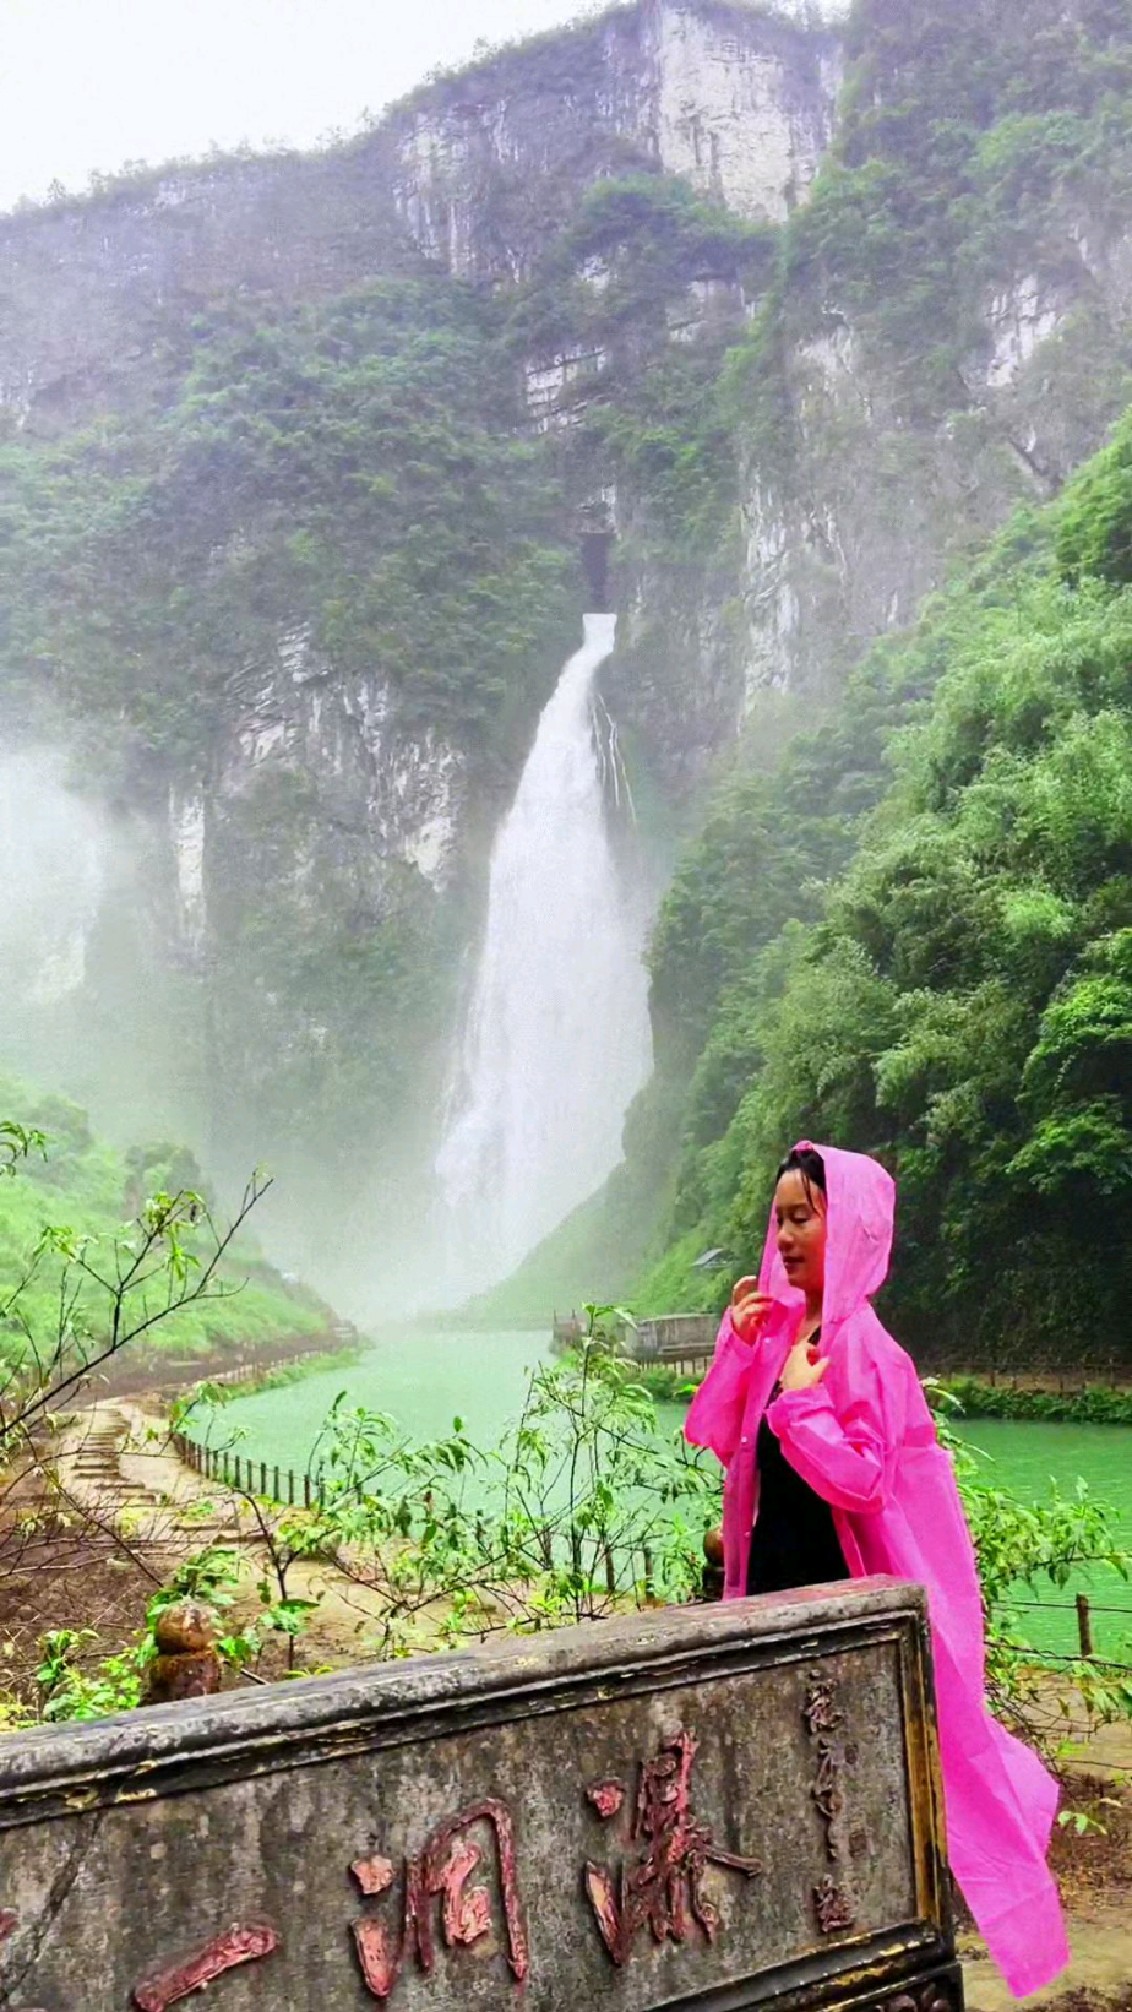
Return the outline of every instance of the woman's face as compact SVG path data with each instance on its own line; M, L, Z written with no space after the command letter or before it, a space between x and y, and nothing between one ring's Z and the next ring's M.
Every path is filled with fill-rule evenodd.
M799 1170L791 1169L782 1176L776 1189L774 1206L778 1226L777 1247L790 1284L812 1299L820 1297L823 1288L827 1222L826 1200L819 1188L807 1184Z

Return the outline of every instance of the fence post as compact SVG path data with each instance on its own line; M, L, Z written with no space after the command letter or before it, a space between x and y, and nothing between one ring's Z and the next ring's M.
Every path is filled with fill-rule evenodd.
M241 1486L241 1458L238 1453L235 1457L235 1485L238 1491Z
M644 1590L646 1598L650 1600L654 1598L655 1590L653 1553L647 1545L642 1552L644 1571Z
M267 1467L266 1462L261 1461L260 1466L260 1494L265 1497L267 1494Z
M279 1485L279 1469L277 1465L273 1467L273 1486L272 1491L273 1499L277 1501L281 1500Z
M295 1499L294 1476L293 1470L288 1470L288 1497L289 1505L293 1507Z
M303 1476L303 1486L304 1506L308 1511L311 1506L311 1494L310 1475L309 1470L305 1470Z
M615 1562L612 1545L606 1540L603 1547L606 1586L609 1597L614 1597L617 1591Z
M229 1452L226 1448L223 1453L222 1466L222 1478L225 1485L228 1485L229 1479Z
M1086 1659L1091 1659L1095 1655L1089 1599L1085 1593L1077 1593L1076 1600L1081 1656Z

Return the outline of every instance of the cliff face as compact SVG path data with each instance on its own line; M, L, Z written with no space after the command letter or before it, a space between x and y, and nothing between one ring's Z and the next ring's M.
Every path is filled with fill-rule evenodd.
M528 277L550 235L570 220L583 187L638 164L678 175L743 215L781 219L803 196L831 139L841 74L841 0L790 0L770 11L735 0L643 0L581 27L514 50L420 92L361 139L324 155L217 160L110 183L100 194L0 219L0 407L17 424L49 429L110 403L134 404L151 390L155 375L184 357L192 315L235 290L248 299L308 300L340 293L361 280L424 255L463 277L500 283Z
M1018 23L993 25L975 0L891 9L859 1L642 0L429 85L356 141L327 153L176 167L0 222L0 413L7 479L33 463L48 471L27 532L22 642L5 677L11 711L45 679L63 710L130 724L145 806L151 957L186 976L213 1116L237 1160L268 1108L272 1145L301 1161L306 1114L318 1108L349 1185L384 1110L393 1133L427 1141L455 1007L459 958L477 930L484 851L585 598L577 539L600 540L622 625L603 696L655 793L694 801L768 697L828 704L873 638L908 621L950 567L1021 503L1044 501L1102 437L1129 388L1132 246L1120 193L1127 143L1104 71L1128 35L1104 0L1023 0ZM75 493L67 563L37 559L59 487L59 448ZM469 411L475 426L454 445L445 418Z
M185 352L191 316L236 288L243 297L295 301L338 294L376 272L437 258L460 277L498 282L526 277L551 234L570 218L581 187L637 164L679 174L744 214L781 218L806 191L832 133L841 64L836 0L763 12L734 0L643 0L584 27L511 52L423 91L361 139L325 155L218 161L115 182L95 196L0 220L0 407L15 424L51 430L109 403L135 405Z
M550 233L568 221L580 187L639 161L676 176L744 216L782 220L803 197L831 140L841 74L840 7L765 10L696 0L645 0L642 5L512 58L427 93L390 123L397 208L416 244L464 277L515 282L531 277Z

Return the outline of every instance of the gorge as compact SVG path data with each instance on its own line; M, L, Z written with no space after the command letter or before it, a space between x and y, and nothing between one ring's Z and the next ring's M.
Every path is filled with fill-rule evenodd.
M577 1292L627 1289L652 1242L692 1241L663 1289L686 1293L693 1241L725 1218L704 1189L737 1187L725 1140L756 1066L737 993L784 923L814 919L817 885L842 870L855 818L881 795L888 718L842 696L861 664L1019 509L1033 519L1107 435L1131 382L1128 75L1132 29L1111 0L1025 0L1004 20L978 0L760 7L738 0L640 0L431 84L349 144L318 155L173 165L0 221L1 710L8 747L65 751L73 815L113 834L101 895L68 962L19 962L3 1060L80 1095L110 1128L184 1136L223 1183L264 1159L278 1171L272 1246L355 1313L423 1290L411 1248L442 1151L485 1188L484 1083L505 1067L484 1045L507 1021L486 962L469 1032L470 1102L442 1133L477 948L492 956L492 876L561 666L576 648L598 541L616 633L594 687L618 734L640 819L632 848L612 847L633 911L617 943L576 943L579 1002L597 964L626 1012L626 1058L591 1099L590 1148L569 1190L518 1180L530 1213L500 1244L506 1264L606 1173L647 1050L636 952L661 884L680 862L651 958L656 1077L629 1117L628 1160L604 1210L618 1262L601 1261L594 1236L570 1258ZM729 807L815 717L837 722L838 768L817 786L842 823L764 891L762 915L735 936L687 892L703 859L742 917L763 806L745 798L740 846ZM945 639L922 652L909 703L921 700L949 657ZM548 1072L554 1050L532 1022L526 1032ZM805 775L788 817L814 808Z

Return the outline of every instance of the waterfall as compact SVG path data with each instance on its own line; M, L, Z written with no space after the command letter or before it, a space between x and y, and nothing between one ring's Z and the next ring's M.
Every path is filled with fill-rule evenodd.
M626 887L609 839L602 757L594 728L593 685L597 670L614 648L615 616L586 615L583 646L567 663L544 712L514 802L496 837L490 865L487 925L464 1036L458 1085L436 1169L444 1202L447 1290L459 1299L504 1277L534 1245L598 1188L621 1157L621 1131L627 1107L650 1073L651 1045L644 963L645 905Z

